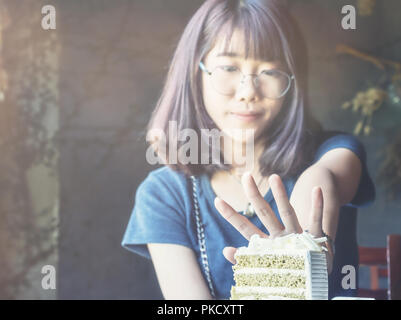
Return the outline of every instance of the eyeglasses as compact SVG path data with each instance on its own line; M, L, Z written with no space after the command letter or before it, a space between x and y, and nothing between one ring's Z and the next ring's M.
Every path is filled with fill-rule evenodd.
M275 69L263 70L259 75L253 74L248 75L252 77L253 83L260 91L264 96L270 99L280 99L288 92L294 79L293 75L289 75L283 71ZM244 75L238 67L227 65L216 66L212 71L209 71L202 62L199 63L200 69L206 73L211 77L211 82L214 89L219 93L225 95L233 95L236 91L239 84L244 84L247 75Z

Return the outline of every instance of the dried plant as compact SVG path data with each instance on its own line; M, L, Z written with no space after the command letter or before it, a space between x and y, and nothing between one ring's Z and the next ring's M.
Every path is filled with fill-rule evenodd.
M348 109L352 106L352 111L356 113L360 113L361 118L357 123L354 130L354 135L359 135L362 131L366 135L370 134L372 130L371 121L372 123L373 114L380 108L381 108L387 96L387 92L379 88L372 87L365 91L359 91L353 99L353 100L345 102L342 106L342 109Z
M369 16L373 14L376 4L376 0L358 0L357 2L358 14L362 16Z
M372 121L374 113L380 109L388 101L391 103L398 103L401 96L401 63L384 59L381 59L357 50L348 46L340 44L336 48L336 52L339 54L347 54L355 57L359 59L370 63L377 67L381 72L381 76L375 80L375 84L370 86L365 90L358 91L355 96L351 101L343 102L342 109L351 109L356 113L360 113L360 117L354 129L354 134L358 135L362 133L367 136L372 132Z

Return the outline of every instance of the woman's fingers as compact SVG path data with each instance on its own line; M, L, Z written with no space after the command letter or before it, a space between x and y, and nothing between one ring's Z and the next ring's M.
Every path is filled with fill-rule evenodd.
M274 174L269 177L269 184L271 188L274 198L275 199L280 216L285 228L286 233L298 233L302 232L302 229L297 218L295 211L291 205L288 198L285 187L281 179L277 174Z
M274 237L276 235L282 233L283 227L277 218L270 206L265 200L259 191L252 176L249 172L245 172L242 177L242 182L246 196L252 205L256 213L260 220L269 232L270 235Z
M225 247L223 250L223 254L226 259L233 264L236 264L236 261L234 257L235 253L237 250L237 248L231 247Z
M324 205L322 189L319 187L314 187L312 190L312 209L311 216L309 224L309 228L308 231L313 235L317 237L319 237L323 236L322 230L323 210Z
M217 197L216 196L214 203L216 208L223 217L249 241L251 236L254 234L259 234L262 238L267 236L258 228L253 224L244 216L238 213L228 204L223 200Z

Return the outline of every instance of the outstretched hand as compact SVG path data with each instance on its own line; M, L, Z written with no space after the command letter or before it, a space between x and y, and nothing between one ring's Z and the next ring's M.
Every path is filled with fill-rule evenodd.
M278 175L274 174L269 177L269 184L273 194L283 224L281 224L270 206L260 193L252 176L250 173L245 173L242 177L242 184L247 198L253 207L260 220L269 232L270 235L265 234L244 216L237 212L228 204L220 198L215 198L215 206L221 215L249 241L250 237L254 234L257 234L264 238L273 238L282 236L293 233L301 233L303 232L295 212L289 201L284 185L281 179ZM323 196L321 187L314 187L312 191L312 205L309 222L307 229L309 233L316 237L323 236L322 224L323 214ZM234 265L235 263L234 255L237 249L233 247L225 247L222 255ZM332 257L328 257L328 268L331 272Z

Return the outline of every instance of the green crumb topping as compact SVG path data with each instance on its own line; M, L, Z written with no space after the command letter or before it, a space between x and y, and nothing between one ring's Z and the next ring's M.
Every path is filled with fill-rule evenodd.
M306 288L306 280L305 276L295 275L286 273L286 274L271 273L255 274L240 274L236 273L238 274L234 274L234 279L237 286L249 286L272 287L300 288Z
M297 257L286 255L262 255L264 256L256 255L238 255L236 258L237 264L233 268L234 271L239 268L245 267L266 268L288 269L303 270L305 267L305 262L303 257Z

